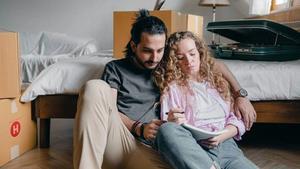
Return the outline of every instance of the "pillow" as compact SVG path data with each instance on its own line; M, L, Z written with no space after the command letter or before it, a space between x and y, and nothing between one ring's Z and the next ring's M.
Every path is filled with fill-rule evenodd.
M23 93L20 100L23 102L29 102L35 99L37 96L42 95L65 94L74 94L79 93L80 88L89 80L94 79L99 79L103 72L105 65L114 58L110 57L100 57L95 56L91 57L83 57L72 59L67 59L56 63L43 70L36 78L28 88Z
M79 56L90 55L97 52L98 50L96 44L92 39L91 41L87 42L81 49L77 50L74 54L75 57Z

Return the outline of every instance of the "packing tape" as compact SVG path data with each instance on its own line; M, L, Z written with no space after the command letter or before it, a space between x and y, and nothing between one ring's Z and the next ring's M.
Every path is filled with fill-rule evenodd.
M14 159L20 155L19 147L18 143L17 145L12 146L10 150L10 160Z
M18 111L17 105L15 100L14 99L11 103L11 113L17 113Z

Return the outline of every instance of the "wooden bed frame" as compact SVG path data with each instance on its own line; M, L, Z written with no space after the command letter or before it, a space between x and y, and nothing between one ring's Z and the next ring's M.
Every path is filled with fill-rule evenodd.
M35 117L40 119L39 134L39 145L41 148L45 148L49 147L50 143L50 130L51 118L74 118L76 112L78 95L48 95L46 96L39 96L33 103L33 108ZM257 123L271 123L294 124L300 124L300 100L293 100L289 101L285 100L286 101L253 101L252 103L257 113Z

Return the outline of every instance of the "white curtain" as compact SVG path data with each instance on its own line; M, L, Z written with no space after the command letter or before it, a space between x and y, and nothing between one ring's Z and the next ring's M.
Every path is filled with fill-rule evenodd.
M272 2L272 0L250 0L249 5L249 15L265 15L270 13L271 6Z

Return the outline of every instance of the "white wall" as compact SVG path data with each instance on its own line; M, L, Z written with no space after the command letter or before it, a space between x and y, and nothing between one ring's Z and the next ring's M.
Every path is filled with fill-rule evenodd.
M137 10L143 8L148 9L152 9L156 0L0 0L0 28L16 31L28 31L32 32L41 31L48 31L66 33L70 35L86 38L92 38L97 40L99 49L111 49L113 45L112 39L113 35L112 30L113 25L112 18L113 11L124 10ZM205 24L212 19L212 12L211 8L198 6L199 0L167 0L162 9L169 9L187 13L195 14L204 16ZM248 13L248 0L231 0L231 5L228 7L223 7L217 8L217 13L216 20L234 19L247 17ZM211 34L205 32L205 39L209 42L211 38Z

